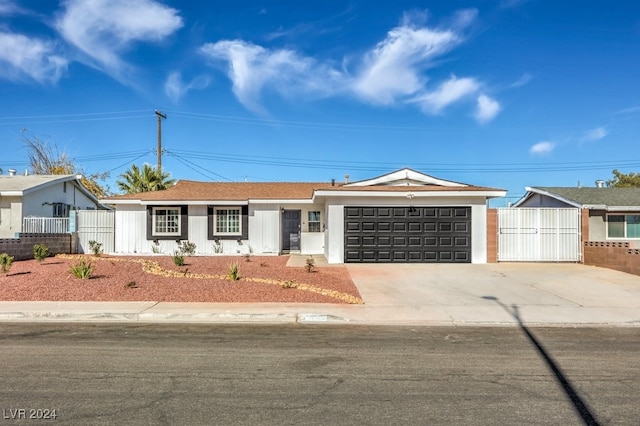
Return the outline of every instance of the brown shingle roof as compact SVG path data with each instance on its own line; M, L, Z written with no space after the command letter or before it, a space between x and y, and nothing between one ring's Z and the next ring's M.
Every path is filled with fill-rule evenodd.
M299 200L312 199L315 190L350 192L360 191L395 192L408 192L479 191L493 191L497 189L476 186L454 187L448 187L432 185L418 186L346 186L324 182L204 182L185 180L180 180L177 184L167 190L114 196L104 199L105 203L128 200L154 201L247 201L251 199L258 200Z
M253 182L203 182L184 180L179 180L177 184L167 190L116 196L111 197L105 200L106 202L118 200L165 201L209 201L213 200L244 201L251 199L312 199L314 189L335 188L329 183L308 183L274 182L257 183Z

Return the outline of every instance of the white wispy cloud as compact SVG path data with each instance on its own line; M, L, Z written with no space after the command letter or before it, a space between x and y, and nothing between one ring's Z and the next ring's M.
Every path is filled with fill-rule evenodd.
M0 0L0 16L8 16L23 12L23 9L17 5L14 1L8 0Z
M372 51L367 54L352 86L353 91L360 97L373 103L387 105L395 103L398 98L414 95L425 87L426 81L423 72L437 56L447 52L462 41L461 37L452 31L441 30L433 30L426 28L414 28L407 26L393 28L384 40L379 43Z
M552 152L555 148L555 143L548 141L542 141L537 143L530 147L529 151L531 155L546 155Z
M31 79L43 84L48 83L53 84L57 83L67 68L69 61L59 54L57 45L53 42L32 38L20 34L0 32L0 77L11 80Z
M530 1L531 0L502 0L499 5L500 8L506 9L519 7Z
M284 49L270 50L257 45L238 40L227 40L208 44L201 47L200 52L212 60L223 60L228 62L227 74L233 85L233 92L242 104L248 109L261 114L267 114L260 101L261 95L266 86L282 95L287 96L297 93L301 93L321 95L336 90L330 83L334 79L339 83L340 73L332 70L310 58L302 56L291 50Z
M608 135L608 130L603 126L599 126L601 127L598 127L588 131L582 136L581 141L584 142L590 142L597 141L602 139Z
M183 25L182 18L178 15L178 11L152 0L68 0L64 3L64 10L56 19L55 26L64 39L83 53L81 60L106 72L116 78L122 80L124 74L130 67L121 56L135 42L157 42L172 34Z
M469 98L483 89L483 83L476 77L451 77L443 81L429 81L428 71L442 64L442 56L464 42L463 30L473 23L477 15L476 9L458 11L443 27L426 27L415 22L427 20L427 13L407 13L403 17L400 25L390 30L382 41L360 56L353 55L339 69L329 62L322 62L290 49L270 49L242 40L224 40L203 45L199 50L214 64L227 64L226 73L231 81L234 94L245 107L261 114L267 113L262 104L262 98L265 92L277 93L281 96L349 96L375 106L389 106L401 104L416 104L425 114L438 114L451 105ZM500 105L484 94L478 101L476 119L481 122L488 122L500 111Z
M421 109L425 112L431 114L435 114L439 113L449 105L456 102L465 97L473 94L480 88L480 84L473 78L457 78L453 75L450 79L444 82L435 90L431 92L426 92L415 98L411 101L420 105Z
M531 81L533 77L529 74L528 73L524 73L519 79L509 85L509 87L514 88L521 87L527 84Z
M613 112L613 115L625 115L634 114L640 112L640 106L631 106L633 107L629 107Z
M205 89L209 84L209 78L205 76L199 76L188 82L184 82L180 72L171 72L168 76L165 82L164 87L165 94L174 102L178 102L188 91L195 89Z
M499 103L495 100L484 94L480 94L477 99L477 106L476 110L475 117L478 122L482 124L486 123L494 119L497 114L501 111L501 107Z

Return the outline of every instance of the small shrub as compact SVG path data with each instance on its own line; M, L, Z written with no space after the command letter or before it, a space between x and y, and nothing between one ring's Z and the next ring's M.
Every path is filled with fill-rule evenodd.
M297 286L297 285L294 280L286 280L282 282L281 286L285 289L296 288Z
M195 254L196 250L196 244L187 240L188 241L183 241L179 244L178 249L181 253L182 254L188 256L192 256Z
M248 248L248 252L244 255L246 263L251 261L251 257L253 253L253 249L252 246L249 245Z
M104 245L93 240L89 240L89 247L94 256L99 257L103 252L102 246Z
M223 247L221 243L222 242L216 241L213 244L213 249L215 254L222 254L223 252Z
M228 273L229 278L233 281L236 281L240 279L239 270L239 266L237 262L234 262L229 266Z
M14 257L10 256L6 253L2 253L1 255L0 253L0 270L4 275L8 274L8 273L11 268Z
M154 241L151 246L152 253L157 254L161 253L160 245L159 242L155 241Z
M179 251L177 249L171 257L173 261L176 266L183 266L184 264L184 255Z
M134 281L131 281L124 285L125 289L138 288L137 285L138 284Z
M33 247L33 253L34 257L38 262L42 262L49 254L49 250L46 244L35 244Z
M311 256L309 256L306 260L306 267L305 265L306 270L308 273L312 272L315 266L315 259Z
M82 259L75 264L71 266L71 271L74 276L80 279L88 279L93 275L94 265L89 261L84 260L86 259Z

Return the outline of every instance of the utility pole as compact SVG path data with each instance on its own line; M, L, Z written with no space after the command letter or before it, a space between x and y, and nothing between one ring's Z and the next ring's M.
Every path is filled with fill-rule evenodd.
M162 129L161 120L167 118L167 116L158 110L155 110L155 114L157 115L157 133L158 137L157 144L157 157L158 171L161 175L162 171Z

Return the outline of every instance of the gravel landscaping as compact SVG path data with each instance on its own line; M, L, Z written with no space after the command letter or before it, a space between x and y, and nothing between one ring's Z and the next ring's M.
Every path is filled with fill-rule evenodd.
M169 302L219 302L342 303L362 303L359 293L344 266L316 267L311 273L302 267L287 267L288 256L252 256L248 259L238 256L200 256L186 257L184 266L176 266L170 256L118 256L61 255L45 259L41 264L35 260L15 261L7 275L0 274L0 301L146 301ZM94 267L91 279L79 279L72 274L71 268L83 259L90 262ZM229 267L236 261L238 265L240 279L236 281L229 279Z

